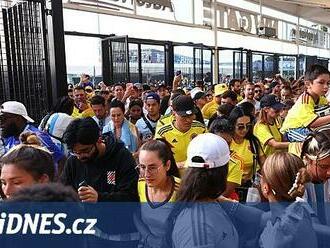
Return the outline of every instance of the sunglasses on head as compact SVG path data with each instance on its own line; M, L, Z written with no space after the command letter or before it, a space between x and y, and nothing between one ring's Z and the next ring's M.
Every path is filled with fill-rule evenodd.
M236 129L241 131L245 129L248 130L251 128L252 128L252 124L250 123L246 124L238 124L236 125Z

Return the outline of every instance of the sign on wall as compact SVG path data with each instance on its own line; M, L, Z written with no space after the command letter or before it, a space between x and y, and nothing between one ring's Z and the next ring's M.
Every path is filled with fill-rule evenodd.
M253 34L257 34L258 27L270 27L275 29L277 34L278 26L278 21L269 17L264 16L261 18L259 14L252 12L244 10L235 9L234 7L230 7L220 3L216 3L217 18L217 27L239 31L244 31ZM203 21L204 25L212 25L212 17L213 9L212 4L210 0L203 0L203 15L204 19Z
M96 0L79 0L79 4L85 4L89 6L94 6L99 7L110 8L113 10L121 11L123 10L130 11L134 11L134 0L104 0L100 1ZM159 10L168 10L173 13L173 8L171 0L136 0L136 7L138 8L143 7L148 9ZM70 3L75 3L75 0L71 0Z

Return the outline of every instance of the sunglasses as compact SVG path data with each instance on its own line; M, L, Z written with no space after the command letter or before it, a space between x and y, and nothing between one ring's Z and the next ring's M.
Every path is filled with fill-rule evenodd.
M108 91L100 91L100 94L104 94L107 95L111 93Z
M241 131L245 129L248 130L251 128L252 128L252 124L250 123L246 124L247 125L243 124L238 124L236 125L236 129Z
M89 89L85 90L87 93L92 93L94 91L92 90Z
M255 90L255 93L261 93L263 91L259 90Z

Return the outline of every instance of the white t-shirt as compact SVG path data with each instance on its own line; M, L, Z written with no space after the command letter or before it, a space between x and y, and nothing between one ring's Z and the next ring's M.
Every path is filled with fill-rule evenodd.
M154 135L151 130L150 130L148 126L142 116L135 124L142 138L142 141L143 143L149 140L153 139ZM158 121L154 122L147 117L147 115L146 114L145 118L150 124L153 129L155 130L157 123L157 122Z

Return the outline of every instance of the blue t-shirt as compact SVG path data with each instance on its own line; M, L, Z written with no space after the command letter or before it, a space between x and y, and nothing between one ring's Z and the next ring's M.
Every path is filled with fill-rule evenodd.
M235 248L239 246L239 238L236 230L230 219L222 208L220 204L216 202L212 203L195 203L188 207L182 210L176 219L172 234L173 247L178 248L184 248L198 247L209 248L214 247L231 248Z
M38 137L44 147L45 147L52 153L54 161L57 164L59 160L61 160L64 156L63 152L59 149L59 147L55 145L51 138L47 133L43 132L42 132L37 128L30 124L29 125L28 123L23 132L29 131L35 133L37 137ZM4 137L5 151L6 152L13 147L21 143L18 138L13 136L12 136L11 137L5 138Z

